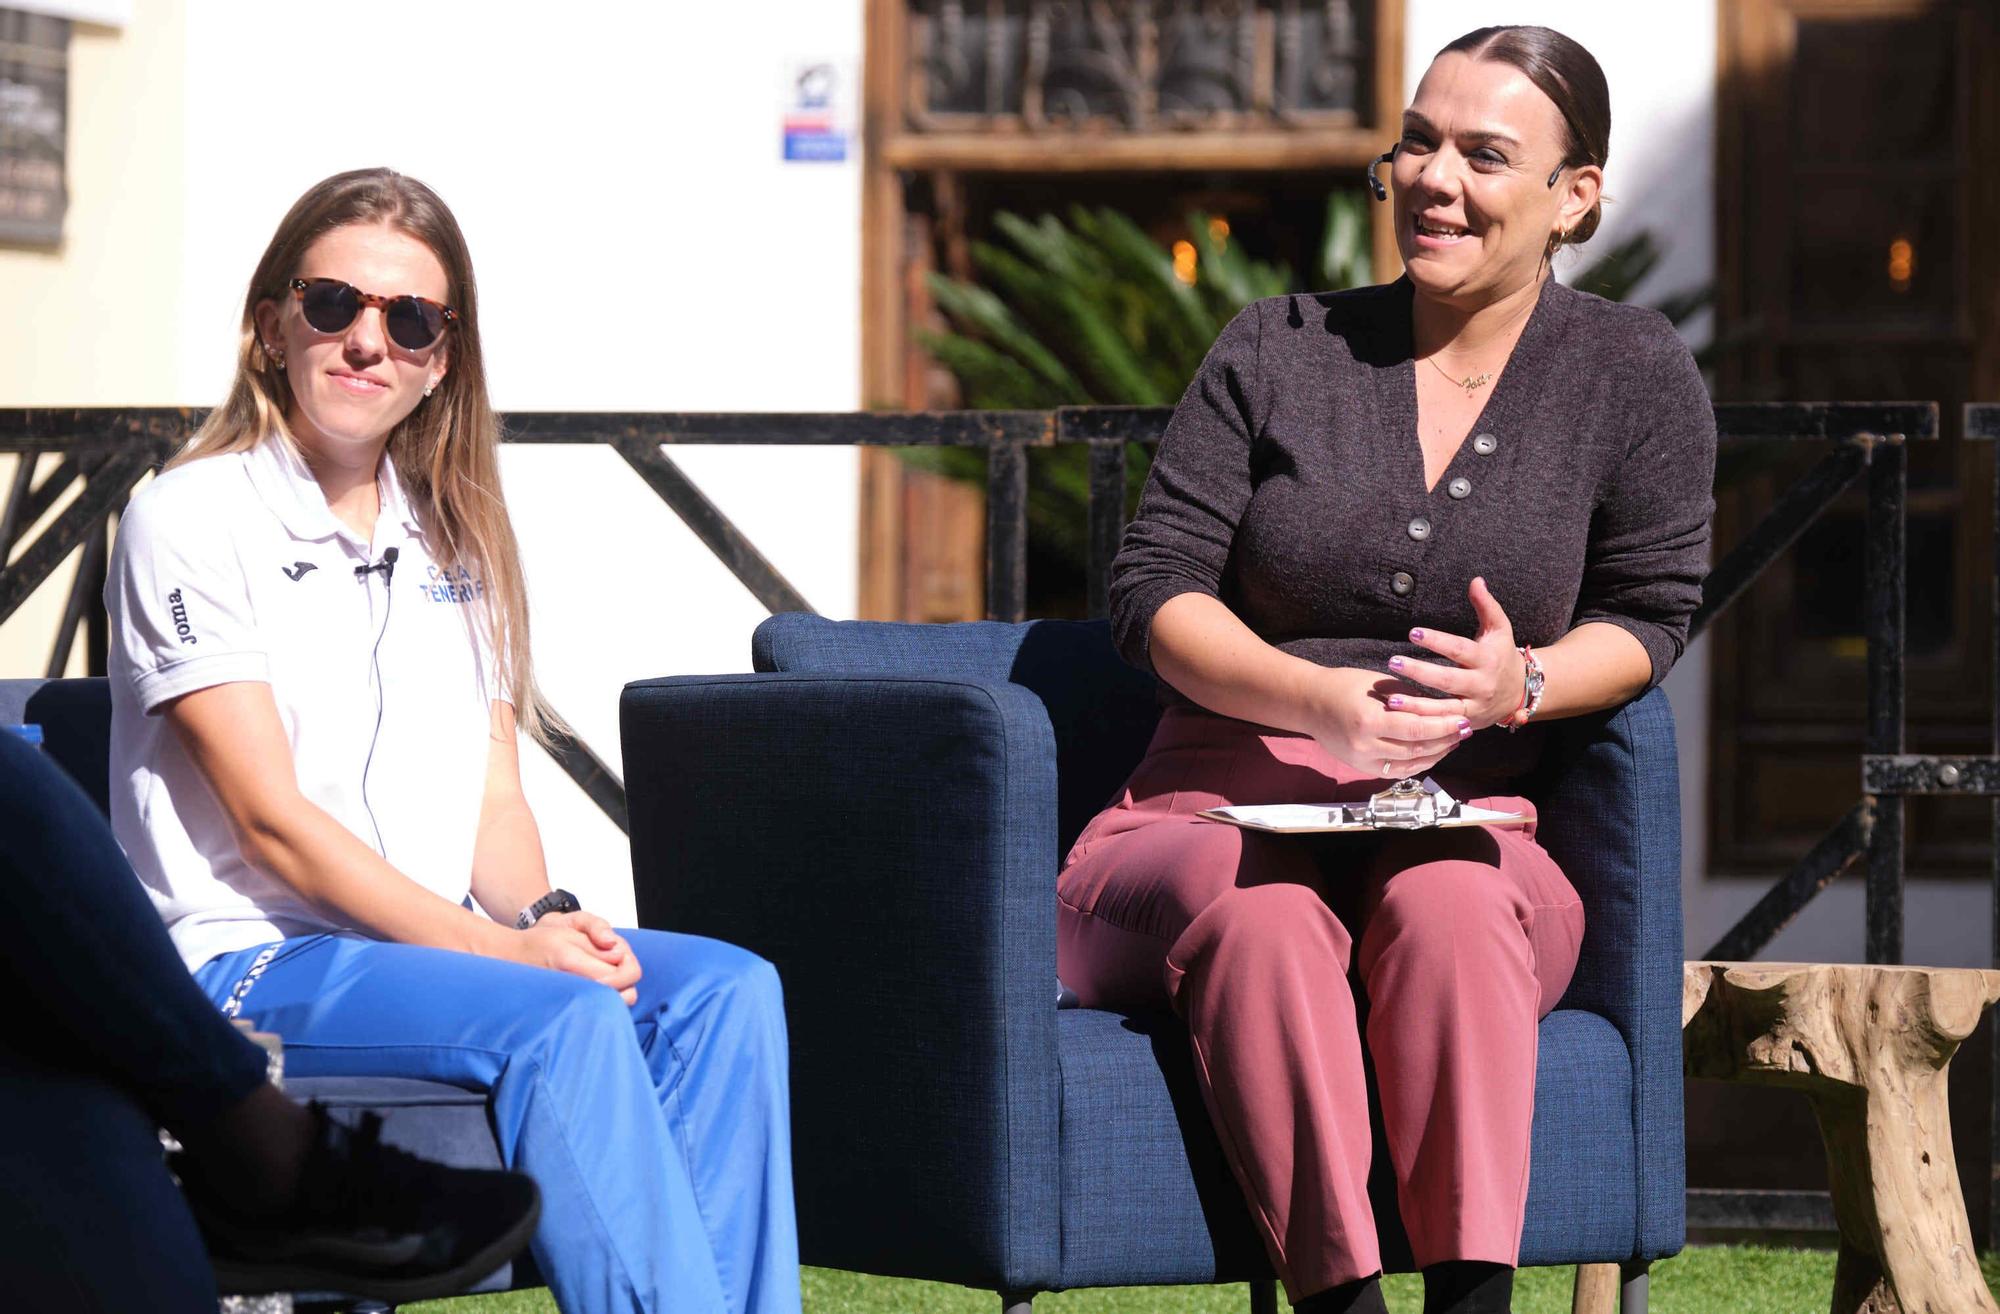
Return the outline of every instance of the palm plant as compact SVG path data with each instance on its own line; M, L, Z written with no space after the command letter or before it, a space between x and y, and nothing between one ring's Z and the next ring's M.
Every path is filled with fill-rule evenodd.
M976 242L970 249L977 282L932 274L929 289L952 331L918 333L922 346L957 378L965 406L980 409L1039 409L1092 404L1171 406L1177 400L1217 335L1243 305L1299 288L1286 265L1257 259L1229 236L1227 225L1199 211L1187 215L1187 246L1179 256L1162 248L1127 216L1113 209L1075 207L1064 221L1048 214L1033 222L1006 212L994 218L1002 242ZM1030 456L1029 533L1035 555L1082 570L1088 489L1086 458L1081 448L1036 449ZM1370 282L1369 228L1358 195L1339 192L1329 198L1326 225L1311 283L1324 289L1357 286ZM974 483L985 479L984 454L970 448L903 449L905 462ZM1127 454L1128 499L1135 499L1148 471L1149 452L1135 444Z

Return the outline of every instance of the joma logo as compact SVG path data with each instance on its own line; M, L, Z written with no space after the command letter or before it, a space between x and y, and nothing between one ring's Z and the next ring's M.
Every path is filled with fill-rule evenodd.
M183 644L193 645L198 643L189 626L186 607L180 590L176 589L167 594L176 633Z

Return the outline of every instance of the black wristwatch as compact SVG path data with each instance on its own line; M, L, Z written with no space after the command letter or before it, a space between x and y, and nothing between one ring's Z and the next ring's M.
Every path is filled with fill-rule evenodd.
M516 920L516 929L524 931L532 927L545 915L552 913L568 913L582 910L581 902L572 894L564 889L552 889L519 913Z

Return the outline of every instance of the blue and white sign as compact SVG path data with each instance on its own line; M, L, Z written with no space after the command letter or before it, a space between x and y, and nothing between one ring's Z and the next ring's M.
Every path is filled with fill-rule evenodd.
M838 60L795 60L790 67L782 121L783 159L789 162L844 162L849 158L853 134L851 66Z

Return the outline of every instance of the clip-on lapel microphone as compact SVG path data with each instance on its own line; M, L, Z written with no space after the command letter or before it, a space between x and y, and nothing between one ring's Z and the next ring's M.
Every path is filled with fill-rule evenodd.
M385 549L382 558L379 562L355 566L354 573L357 580L365 580L370 573L379 572L384 575L386 585L393 582L393 569L399 557L399 548L392 546Z

